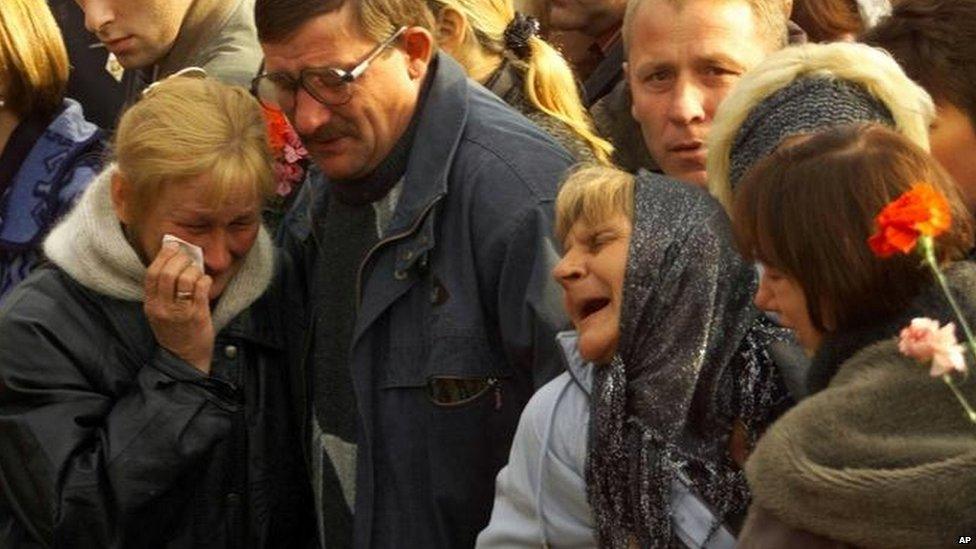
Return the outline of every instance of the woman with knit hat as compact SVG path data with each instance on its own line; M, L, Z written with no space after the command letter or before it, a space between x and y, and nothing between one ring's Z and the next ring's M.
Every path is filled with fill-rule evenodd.
M773 151L788 137L817 131L844 124L878 122L893 128L924 149L928 150L929 125L934 116L934 106L928 94L908 77L890 55L879 49L856 43L832 43L794 46L772 54L744 75L717 111L708 140L707 174L709 191L728 209L731 205L736 185L750 166Z

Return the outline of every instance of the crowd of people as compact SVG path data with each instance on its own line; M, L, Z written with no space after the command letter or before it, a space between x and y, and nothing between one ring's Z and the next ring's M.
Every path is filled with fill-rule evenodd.
M970 326L976 313L976 0L1 0L0 5L0 547L635 548L942 547L976 537L976 347Z

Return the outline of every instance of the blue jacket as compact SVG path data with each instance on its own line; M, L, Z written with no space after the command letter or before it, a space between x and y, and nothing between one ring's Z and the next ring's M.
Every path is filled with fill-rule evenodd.
M537 127L466 76L458 63L439 53L411 151L397 208L379 244L370 251L360 269L358 314L349 360L359 415L355 520L356 547L470 548L491 514L495 475L505 463L521 410L533 392L562 371L554 336L566 324L559 290L549 273L559 257L552 237L553 207L558 184L573 161L570 155ZM308 283L318 266L313 221L324 215L329 199L327 183L307 185L286 222L283 245L292 251ZM317 366L307 354L307 340L298 352L295 376L296 411L307 436L310 408L308 380ZM484 389L459 404L439 407L429 396L429 384L472 379ZM302 299L285 303L304 319L315 319L308 309L329 304L313 302L302 316ZM310 320L302 327L305 334L315 333ZM316 295L307 286L304 295Z
M66 100L64 109L44 130L20 165L6 190L0 194L0 300L41 262L40 244L51 228L69 209L99 171L103 164L104 133L85 119L81 107L73 100Z

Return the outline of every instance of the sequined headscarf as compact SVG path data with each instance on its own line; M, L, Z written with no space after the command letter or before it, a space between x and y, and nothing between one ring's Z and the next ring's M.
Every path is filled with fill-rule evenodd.
M641 547L667 547L673 543L669 507L671 481L680 470L691 479L694 489L722 516L745 509L749 495L741 472L733 466L726 447L733 420L739 416L749 424L766 422L777 398L771 395L769 376L775 369L765 350L767 335L773 334L751 303L756 286L755 270L735 252L729 220L718 202L698 188L644 171L637 176L633 227L624 285L617 352L609 365L597 367L594 380L586 473L589 503L593 509L600 547L627 548L632 539ZM747 393L747 404L735 393Z

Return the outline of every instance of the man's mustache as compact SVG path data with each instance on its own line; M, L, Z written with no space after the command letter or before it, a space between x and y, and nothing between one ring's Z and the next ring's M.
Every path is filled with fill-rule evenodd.
M322 142L331 141L343 137L352 136L356 134L355 128L350 125L339 123L327 125L319 128L314 132L310 134L300 134L299 136L304 144L308 144L318 142Z

